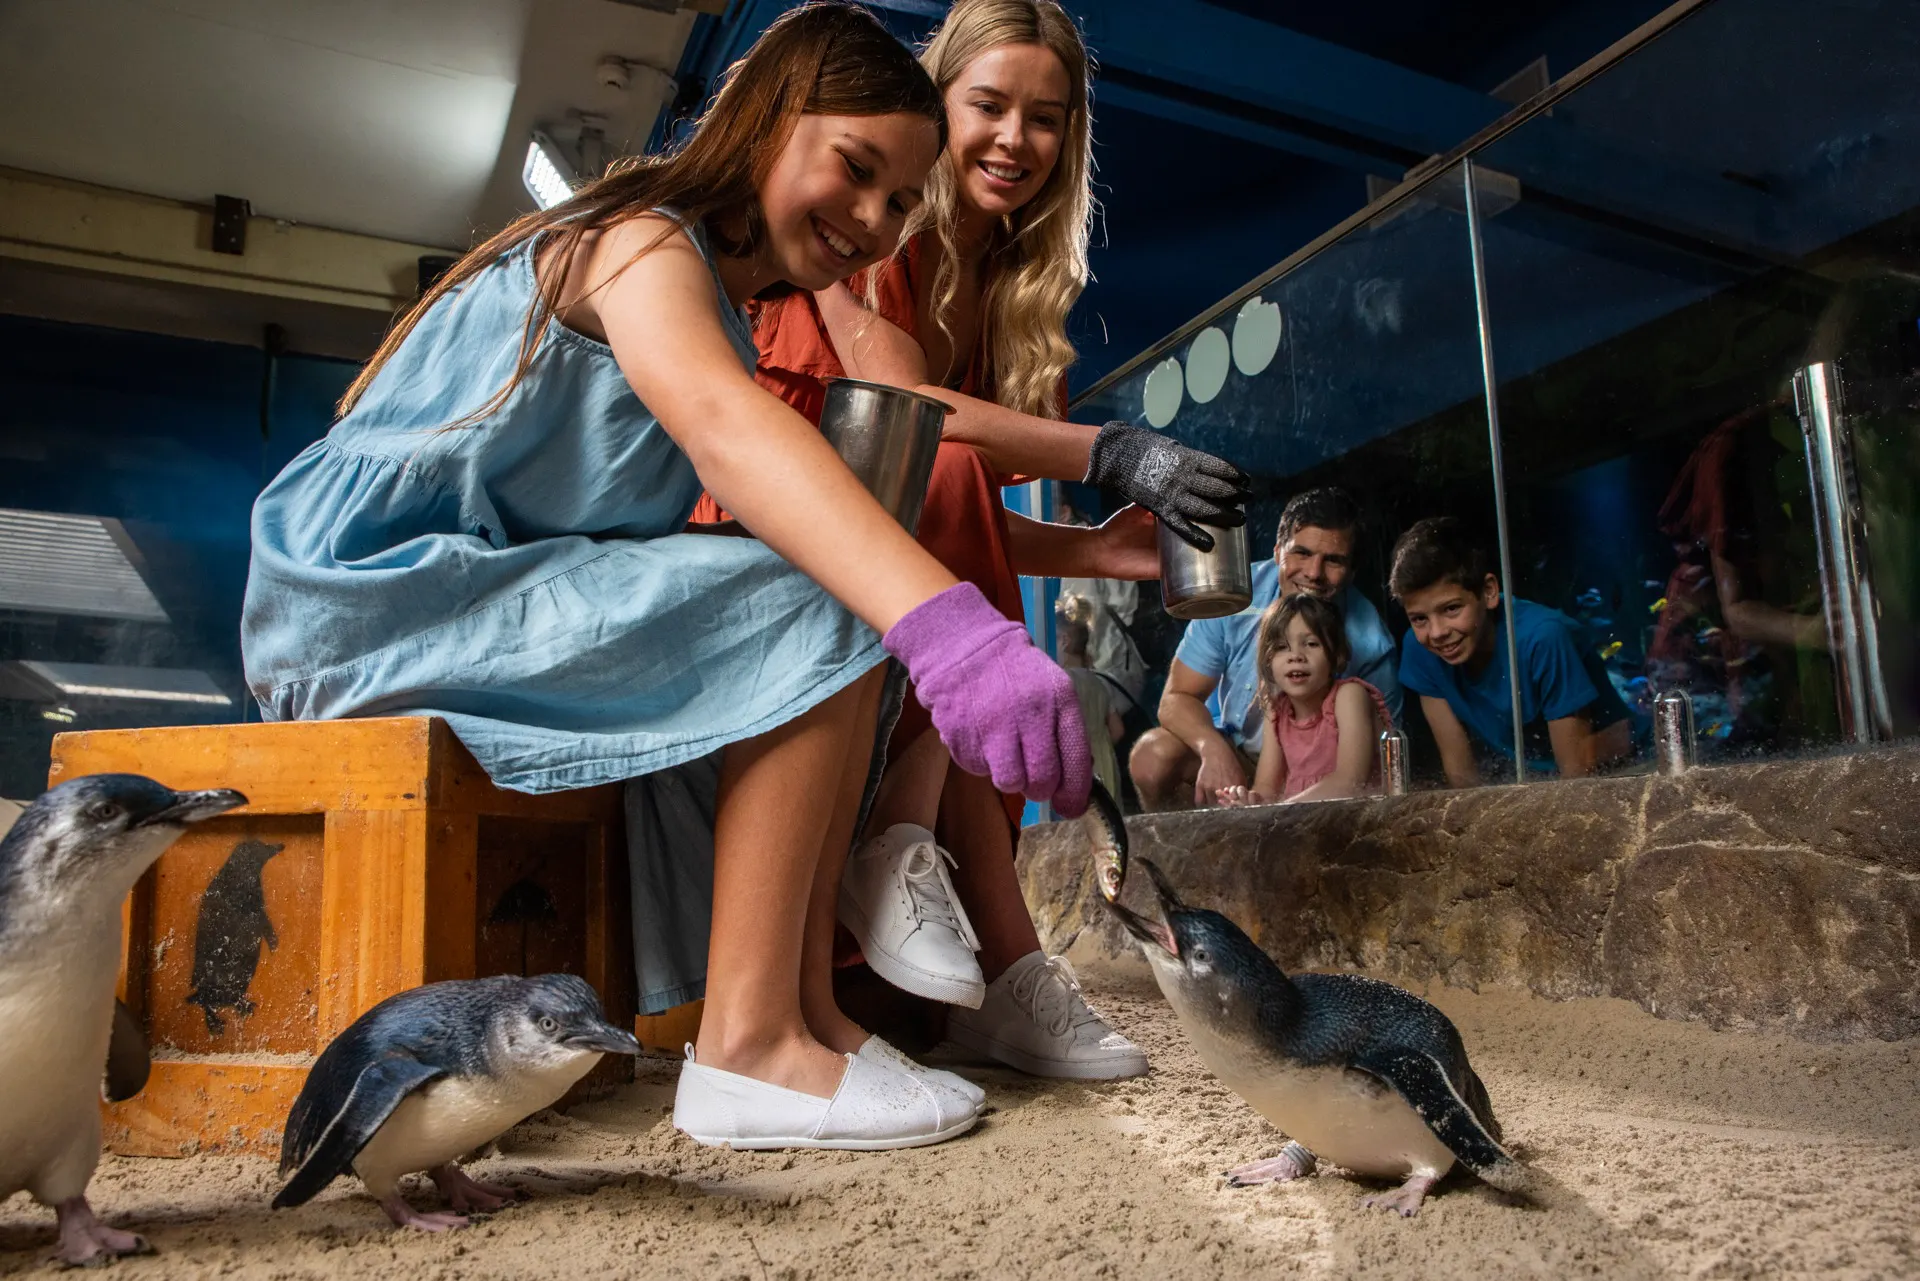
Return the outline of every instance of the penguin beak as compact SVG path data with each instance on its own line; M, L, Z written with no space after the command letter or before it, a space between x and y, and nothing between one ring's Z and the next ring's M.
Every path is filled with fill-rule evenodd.
M216 789L174 793L174 803L140 820L135 826L144 826L165 824L182 826L201 821L248 803L246 796L234 789Z
M640 1046L633 1034L608 1024L598 1028L567 1036L564 1043L570 1048L584 1051L636 1055L640 1054Z
M1154 884L1161 910L1162 921L1152 921L1116 902L1110 902L1106 905L1117 915L1128 932L1143 943L1155 945L1171 957L1178 958L1178 942L1167 922L1172 911L1178 910L1182 905L1162 872L1152 861L1144 858L1137 861L1147 871Z

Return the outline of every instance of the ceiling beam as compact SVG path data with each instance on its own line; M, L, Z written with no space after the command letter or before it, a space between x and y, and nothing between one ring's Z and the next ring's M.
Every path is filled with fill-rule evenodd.
M248 218L243 254L216 253L211 249L212 208L85 184L18 170L0 169L0 257L78 270L333 305L390 314L417 297L420 256L447 253L440 248L256 217Z

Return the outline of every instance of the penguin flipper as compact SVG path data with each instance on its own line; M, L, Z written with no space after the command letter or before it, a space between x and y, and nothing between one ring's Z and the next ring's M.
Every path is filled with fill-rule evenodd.
M124 1101L139 1093L150 1076L151 1064L148 1040L135 1017L125 1003L116 999L107 1059L105 1065L104 1097L110 1102Z
M1402 1047L1375 1047L1357 1057L1352 1065L1381 1079L1413 1107L1436 1137L1468 1168L1493 1187L1512 1192L1523 1191L1526 1180L1524 1168L1506 1151L1476 1116L1474 1108L1460 1094L1438 1060L1429 1053Z
M309 1134L314 1118L305 1114L297 1100L283 1150L282 1171L297 1164L298 1169L271 1202L274 1209L303 1205L339 1175L348 1171L354 1158L411 1092L447 1072L406 1055L386 1055L367 1065L354 1081L351 1090L317 1136Z

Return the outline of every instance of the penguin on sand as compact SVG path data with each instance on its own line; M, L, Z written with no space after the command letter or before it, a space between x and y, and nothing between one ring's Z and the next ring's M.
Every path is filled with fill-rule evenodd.
M271 1203L277 1209L303 1204L351 1168L396 1225L434 1232L466 1226L465 1212L495 1210L517 1198L515 1191L475 1182L456 1167L455 1159L490 1142L528 1116L553 1104L607 1053L638 1054L634 1035L607 1022L594 989L576 975L552 974L443 981L394 995L365 1013L327 1047L314 1064L285 1124L280 1172L293 1175ZM455 1212L418 1212L399 1194L398 1179L414 1172L427 1172Z
M138 1026L117 1016L115 992L121 945L121 905L140 876L191 824L247 803L244 795L232 790L177 792L135 775L92 775L65 782L32 803L0 842L0 1029L0 1201L22 1190L55 1209L59 1227L58 1259L69 1264L91 1263L111 1255L147 1252L144 1239L96 1221L85 1194L101 1148L100 1098L104 1071L116 1096L144 1080L145 1054L138 1049Z
M1405 1179L1396 1191L1367 1198L1364 1203L1414 1216L1428 1190L1459 1162L1494 1187L1517 1193L1525 1184L1525 1170L1505 1151L1486 1090L1470 1065L1459 1032L1445 1015L1424 1000L1388 983L1353 975L1286 974L1232 922L1217 912L1186 907L1156 865L1141 859L1156 888L1162 920L1153 922L1109 899L1108 903L1147 955L1158 984L1205 1064L1221 1081L1293 1139L1279 1156L1227 1172L1233 1186L1294 1179L1311 1173L1318 1158L1365 1176Z

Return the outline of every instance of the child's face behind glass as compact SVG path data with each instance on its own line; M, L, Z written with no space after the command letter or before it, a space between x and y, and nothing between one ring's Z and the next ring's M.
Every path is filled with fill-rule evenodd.
M1490 612L1499 601L1499 582L1490 574L1478 591L1449 580L1407 593L1401 602L1417 641L1443 661L1454 666L1466 664L1482 651L1487 651L1491 640Z
M895 249L907 215L921 202L925 178L938 155L938 125L918 114L896 113L876 116L834 116L803 113L759 191L773 275L805 290L821 290L874 263Z
M1324 695L1332 682L1331 657L1323 644L1304 619L1297 616L1291 619L1272 656L1272 676L1279 690L1290 698L1312 700Z

